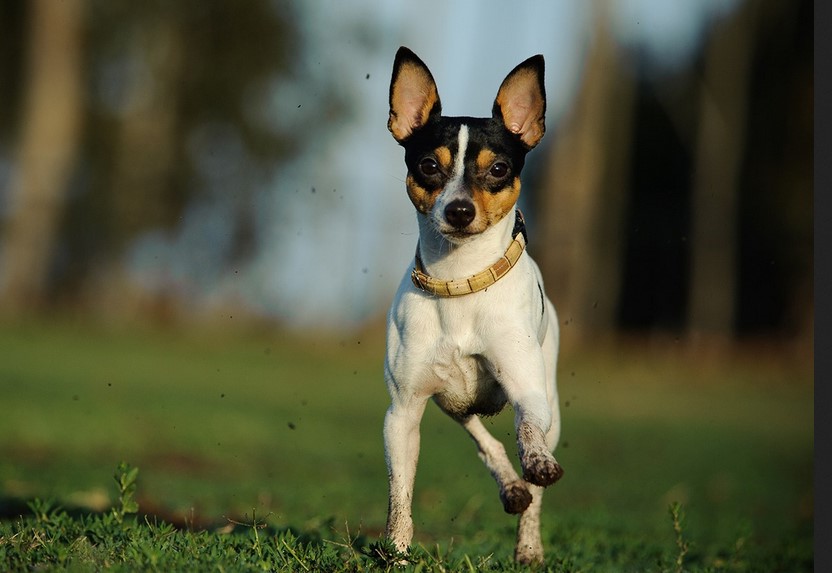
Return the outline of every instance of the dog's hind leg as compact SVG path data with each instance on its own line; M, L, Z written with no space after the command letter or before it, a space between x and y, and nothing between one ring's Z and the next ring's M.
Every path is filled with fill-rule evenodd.
M491 435L477 416L471 416L461 421L463 426L475 441L479 450L479 455L493 476L500 489L500 497L507 513L519 513L515 554L515 559L518 563L529 564L543 562L543 548L540 530L542 499L545 488L528 483L519 477L506 453L505 446ZM551 426L546 436L547 445L553 446L557 438L558 429Z
M500 498L507 513L516 514L524 512L532 501L532 496L525 481L519 477L507 455L504 445L490 434L478 416L473 415L461 421L463 426L476 443L479 451L479 455L499 486L500 492Z
M540 518L544 488L529 484L529 489L532 497L532 501L526 510L519 516L515 552L515 562L526 564L541 563L543 559L543 548L540 530Z
M519 517L518 522L515 555L515 560L520 563L531 564L543 562L544 556L540 529L541 519L542 499L545 488L531 484L527 484L532 500L528 507ZM552 397L553 401L553 422L545 436L546 445L549 450L553 450L559 438L560 430L560 425L556 394Z
M515 553L515 560L520 563L529 564L542 562L544 556L540 529L542 502L544 488L536 485L527 484L532 497L532 501L528 508L519 516ZM556 324L550 324L549 332L543 344L547 381L547 396L551 414L551 423L544 437L545 447L550 451L554 451L560 437L561 426L556 381L556 369L558 345L558 333ZM550 311L554 317L554 309L550 307Z

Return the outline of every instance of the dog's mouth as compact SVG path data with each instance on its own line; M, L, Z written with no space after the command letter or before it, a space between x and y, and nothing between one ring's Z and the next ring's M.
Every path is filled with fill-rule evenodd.
M482 232L473 230L468 227L461 229L445 224L443 224L437 227L437 231L446 239L455 243L461 243L467 241L482 233Z

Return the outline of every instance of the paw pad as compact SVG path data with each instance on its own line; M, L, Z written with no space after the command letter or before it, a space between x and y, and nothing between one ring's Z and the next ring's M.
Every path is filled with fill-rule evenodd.
M553 484L563 476L564 471L554 458L550 456L532 455L524 466L523 476L526 481L538 486L545 487Z
M532 495L528 490L524 483L518 481L510 484L504 490L500 492L500 497L506 513L513 514L519 514L526 510L531 503L532 499Z

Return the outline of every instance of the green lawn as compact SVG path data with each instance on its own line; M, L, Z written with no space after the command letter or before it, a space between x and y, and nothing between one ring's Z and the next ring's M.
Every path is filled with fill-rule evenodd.
M136 496L141 510L211 530L254 511L276 529L316 532L333 540L360 534L369 544L379 538L386 512L386 477L380 428L388 399L382 378L383 342L380 334L304 337L274 331L208 327L195 331L106 328L61 323L0 326L0 504L8 521L24 501L40 496L87 512L105 509L117 501L111 475L121 459L140 469ZM812 571L813 499L813 367L797 368L770 355L719 361L683 359L672 352L606 350L565 353L558 368L564 431L557 456L567 473L545 498L543 531L551 566L563 571L613 571L672 570L679 551L667 507L679 501L685 515L681 533L690 546L684 570ZM507 563L512 553L514 518L503 513L494 484L464 432L431 406L422 424L422 450L415 494L416 543L430 550L470 557L471 563ZM512 450L511 411L487 422Z

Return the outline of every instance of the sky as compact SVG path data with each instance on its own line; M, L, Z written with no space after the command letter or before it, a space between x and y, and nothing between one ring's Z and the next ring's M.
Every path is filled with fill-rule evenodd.
M189 265L194 243L202 242L219 252L223 245L211 235L221 236L223 201L191 208L174 236L148 235L139 240L131 256L134 269L141 269L143 260L166 260L173 272L191 273L200 286L199 298L205 302L242 301L253 310L297 327L351 329L384 313L411 262L417 239L416 215L405 193L403 151L387 132L389 82L395 52L402 44L414 50L428 66L436 80L445 115L488 116L500 82L513 67L533 54L542 53L546 61L547 135L555 131L574 101L586 52L592 41L592 8L603 3L580 0L545 0L513 2L492 0L419 1L391 0L318 0L297 3L303 44L297 51L299 75L274 82L265 115L277 130L303 130L317 110L324 86L335 86L350 104L350 112L342 121L314 131L297 159L268 176L256 199L256 227L262 247L254 258L231 273L211 272L210 265ZM698 45L708 23L729 13L741 0L610 0L607 4L613 28L622 50L635 50L655 74L663 74L686 62Z

